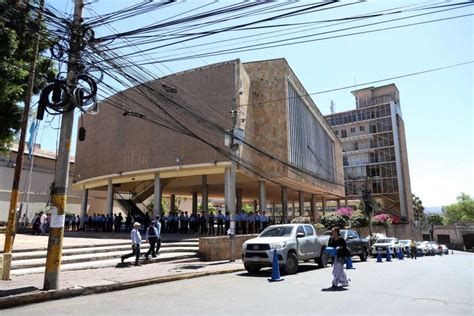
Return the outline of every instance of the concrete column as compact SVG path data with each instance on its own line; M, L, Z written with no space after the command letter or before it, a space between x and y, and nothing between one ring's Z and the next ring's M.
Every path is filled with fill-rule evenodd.
M304 208L304 192L302 191L298 191L299 203L299 214L300 216L304 216L305 215Z
M292 211L291 218L294 219L296 214L294 213L296 213L295 210L295 202L293 199L292 204Z
M243 204L242 201L242 197L243 193L242 189L237 189L236 192L237 198L236 205L236 209L237 211L241 211L242 209Z
M198 196L197 192L192 192L192 214L196 215L197 214L198 206Z
M326 198L324 197L322 197L322 212L323 216L325 215L326 205Z
M265 181L261 180L259 182L259 208L261 212L266 211L267 207L266 206L266 192Z
M257 211L258 207L258 203L257 200L253 200L253 210L254 212Z
M208 215L208 190L207 179L207 175L203 175L202 178L202 202L201 200L202 206L202 212L206 215Z
M339 198L336 202L337 207L335 208L339 209L341 206L340 200Z
M170 213L174 213L175 211L175 195L173 194L171 195L170 196Z
M162 187L160 175L159 173L155 173L154 184L154 201L153 216L153 220L157 217L155 216L161 215L162 211Z
M310 205L311 207L311 219L314 223L315 222L318 220L319 220L319 214L317 210L317 198L316 194L312 194L311 197Z
M345 202L345 207L346 207L350 206L348 204L348 200L346 197Z
M110 216L114 215L113 214L114 194L114 189L111 178L110 180L109 178L108 182L107 201L107 214Z
M282 223L287 223L288 211L288 190L286 186L282 186L281 189L281 195L282 213Z
M234 163L229 167L225 167L225 198L226 196L225 204L225 208L226 212L229 212L231 221L229 230L230 234L229 243L229 249L230 257L229 259L232 263L236 258L235 235L235 231L236 203L236 167Z
M83 189L82 196L81 204L80 219L80 229L83 229L84 227L84 215L85 217L87 213L88 203L88 189Z

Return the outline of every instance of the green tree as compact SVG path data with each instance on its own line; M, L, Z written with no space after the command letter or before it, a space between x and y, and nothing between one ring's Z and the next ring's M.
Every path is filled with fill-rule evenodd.
M1 1L0 6L0 152L4 152L8 151L9 145L14 139L16 134L20 128L22 117L22 108L18 105L24 98L29 74L28 71L33 51L34 35L38 27L35 23L36 19L34 12L29 6L16 7L15 1ZM39 57L37 63L37 72L34 88L34 94L38 93L46 84L45 78L54 74L52 66L47 59ZM50 43L49 39L42 38L39 49L40 53L47 49ZM40 29L45 29L43 24Z
M420 220L422 217L424 211L424 207L422 204L422 203L421 199L414 194L412 194L412 202L414 213L414 219L416 220Z
M461 221L469 221L474 222L474 201L472 197L465 193L461 193L457 198L457 202L453 204L447 206L443 206L442 211L445 218L447 224L450 224Z
M443 216L439 214L426 214L426 221L428 224L437 225L443 225Z

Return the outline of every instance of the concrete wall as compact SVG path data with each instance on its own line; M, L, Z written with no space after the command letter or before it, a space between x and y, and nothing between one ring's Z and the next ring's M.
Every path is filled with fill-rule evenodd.
M201 237L199 240L199 252L201 256L202 260L207 261L226 260L230 260L230 243L229 236L217 236L215 237ZM236 245L235 250L235 259L241 259L241 249L242 245L246 240L254 238L259 235L235 235L235 242Z

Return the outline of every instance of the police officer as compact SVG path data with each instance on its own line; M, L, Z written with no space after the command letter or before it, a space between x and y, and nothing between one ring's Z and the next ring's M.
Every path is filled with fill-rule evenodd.
M263 214L261 216L262 229L263 230L267 227L268 227L269 222L269 218L266 214L266 211L263 211Z
M223 233L223 227L225 218L221 210L218 211L217 220L217 235L222 235Z
M255 233L260 233L261 229L261 219L260 212L256 211L258 212L255 212Z
M250 213L247 218L248 230L249 234L253 234L255 229L254 224L255 226L255 215L254 213Z
M241 212L240 221L240 225L242 228L242 234L247 234L247 214L243 211Z
M208 219L209 225L209 233L210 235L214 235L215 234L214 223L214 216L213 212L210 212L209 215Z
M228 212L226 212L225 217L225 229L224 234L228 234L227 233L230 227L230 213Z

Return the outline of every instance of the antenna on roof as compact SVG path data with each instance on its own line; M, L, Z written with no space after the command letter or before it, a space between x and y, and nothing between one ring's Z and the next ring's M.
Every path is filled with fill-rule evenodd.
M335 112L335 104L333 100L331 100L330 103L330 110L331 114L334 114Z

